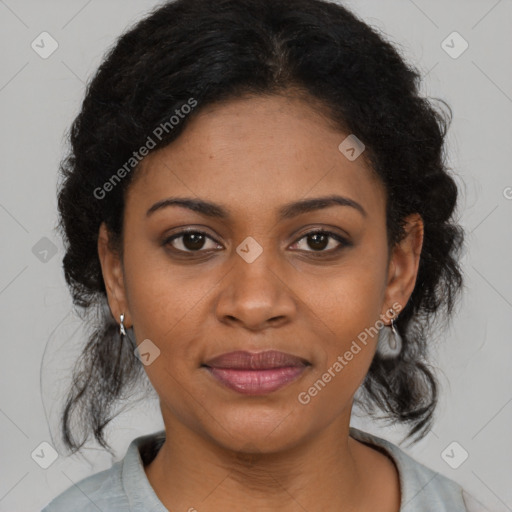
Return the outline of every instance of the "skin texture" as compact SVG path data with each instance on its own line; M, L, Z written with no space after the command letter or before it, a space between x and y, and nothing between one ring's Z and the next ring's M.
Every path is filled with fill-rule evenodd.
M242 98L204 108L174 143L146 157L127 191L124 221L124 261L108 247L108 233L102 223L97 244L111 310L116 319L124 312L126 328L133 325L137 344L149 338L162 352L145 370L160 398L167 439L154 461L145 468L149 481L166 507L173 510L221 511L228 504L236 510L374 511L397 512L401 503L397 468L386 455L348 436L353 396L367 373L376 349L376 336L305 406L297 400L299 393L308 390L365 329L375 325L395 303L404 308L415 285L423 237L422 219L416 213L408 218L406 238L389 253L385 225L386 190L360 157L350 162L337 148L347 135L338 130L304 99L275 95ZM275 392L260 396L247 396L223 387L200 365L210 358L235 350L261 351L273 348L302 357L312 363L300 378ZM335 194L350 198L365 208L366 216L351 206L332 206L279 221L277 211L285 203ZM170 205L147 216L146 211L156 202L172 196L199 198L220 204L231 213L228 220L210 218L185 208ZM178 256L172 249L187 251L183 237L162 246L164 239L190 226L209 235L197 251ZM250 235L264 251L250 264L235 250ZM320 248L305 234L318 227L346 237L350 246L329 237Z

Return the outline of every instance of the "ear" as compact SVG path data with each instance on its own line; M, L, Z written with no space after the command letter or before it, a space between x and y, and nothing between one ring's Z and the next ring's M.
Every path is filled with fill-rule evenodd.
M404 228L406 233L404 237L392 250L388 270L388 276L385 294L383 317L391 319L393 317L385 314L392 308L398 313L405 307L415 287L421 252L423 244L424 228L423 220L417 212L408 216Z
M120 322L120 315L124 313L124 324L126 328L131 327L131 316L128 307L126 296L124 281L124 275L122 266L120 256L109 244L109 234L105 222L101 223L98 236L98 252L109 305L111 311L117 322Z

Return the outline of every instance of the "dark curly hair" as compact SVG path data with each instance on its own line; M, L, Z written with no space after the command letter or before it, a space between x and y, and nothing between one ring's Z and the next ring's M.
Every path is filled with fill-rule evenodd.
M404 236L404 218L412 213L420 213L424 223L424 238L417 279L412 295L395 324L405 343L399 358L387 361L376 354L361 388L365 398L360 403L373 417L377 407L389 421L409 424L408 438L421 439L430 429L438 397L438 382L427 361L427 340L435 319L449 319L463 282L459 259L465 233L453 219L458 193L455 181L448 173L443 144L453 114L446 102L438 100L446 109L437 108L419 93L421 73L406 63L398 50L381 34L339 4L318 0L178 0L161 4L117 39L87 87L82 107L68 132L70 151L61 163L58 198L59 230L65 241L64 271L77 313L93 327L73 373L73 379L62 414L62 434L66 447L76 453L91 435L108 451L103 429L115 416L115 406L144 380L145 371L129 345L120 341L118 326L109 309L97 249L99 226L104 220L112 238L112 246L122 255L122 232L125 191L136 173L137 166L113 187L105 200L98 198L98 191L146 142L157 126L167 123L151 152L170 144L205 105L248 95L297 94L318 106L340 130L356 135L367 147L363 156L387 189L386 221L389 249ZM193 98L197 107L172 128L167 120Z

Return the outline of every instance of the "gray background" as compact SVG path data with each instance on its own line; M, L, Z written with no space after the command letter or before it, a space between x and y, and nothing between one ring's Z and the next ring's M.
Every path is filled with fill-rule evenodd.
M56 1L0 0L0 40L2 48L0 87L2 162L0 189L0 318L3 335L0 380L0 511L36 511L71 484L88 475L109 467L114 461L94 444L85 451L85 456L63 457L57 422L60 403L84 330L74 314L61 270L62 243L54 231L56 220L57 165L65 150L64 134L79 109L86 83L117 36L158 2L126 0L78 0ZM433 431L419 444L406 449L414 458L461 484L492 512L512 511L512 382L510 369L512 358L512 274L510 267L512 248L512 131L510 119L512 112L512 0L433 1L419 0L356 0L344 3L388 36L424 74L423 93L445 99L454 109L454 121L449 133L449 160L461 189L460 221L467 231L468 249L463 258L466 287L452 325L436 341L437 353L433 363L438 369L443 391ZM154 396L123 414L110 426L111 442L121 457L132 438L163 427ZM45 441L62 453L48 469L42 469L30 456ZM352 424L398 443L404 431L369 423L355 416ZM456 59L447 54L441 43L455 30L470 44L467 50ZM45 60L30 45L45 30L58 42L58 49ZM448 465L441 455L454 440L470 455L456 470ZM455 52L461 43L447 39ZM460 457L460 448L455 448L455 458Z

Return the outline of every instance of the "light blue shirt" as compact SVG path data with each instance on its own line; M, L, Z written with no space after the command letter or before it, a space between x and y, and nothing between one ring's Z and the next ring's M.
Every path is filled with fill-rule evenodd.
M144 470L143 457L140 450L151 452L153 444L159 441L158 448L165 438L165 430L157 433L138 437L131 442L123 459L113 464L111 468L85 478L63 492L41 511L44 512L168 512L155 493L148 480ZM401 501L400 512L486 512L460 485L416 461L395 445L388 441L350 426L350 436L360 441L382 448L394 461L398 469L401 491Z

